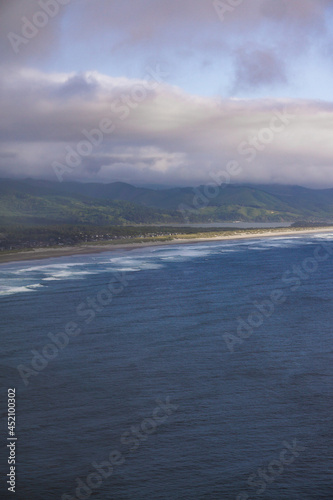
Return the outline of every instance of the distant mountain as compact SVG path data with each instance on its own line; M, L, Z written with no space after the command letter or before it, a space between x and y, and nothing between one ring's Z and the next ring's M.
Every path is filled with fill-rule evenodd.
M59 223L103 225L182 223L187 222L210 222L240 220L254 222L310 220L314 221L333 220L333 189L324 189L316 190L295 186L269 185L235 185L188 188L154 189L133 186L129 184L120 182L107 184L68 182L61 183L42 180L27 179L23 180L0 179L0 214L2 222L7 224L16 223L50 224Z
M39 225L62 224L84 224L97 226L108 225L149 224L158 224L172 222L173 219L177 219L177 212L164 213L161 209L113 199L102 194L94 196L94 187L82 184L65 185L50 182L25 180L21 181L2 179L0 183L0 224L4 225L19 224ZM81 193L79 187L83 188Z

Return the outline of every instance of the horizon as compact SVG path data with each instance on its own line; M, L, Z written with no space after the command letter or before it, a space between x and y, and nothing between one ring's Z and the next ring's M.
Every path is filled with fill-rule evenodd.
M63 180L64 184L68 183L83 184L98 184L102 185L123 184L138 188L154 190L158 191L161 190L184 189L194 189L213 185L212 181L205 184L185 185L154 185L133 183L121 181L112 181L100 182L92 180ZM239 182L229 182L227 183L215 184L218 188L224 189L230 187L251 187L259 189L267 187L273 187L298 188L317 191L326 190L333 190L333 186L329 187L314 187L298 184L263 183ZM57 180L43 178L23 177L0 177L0 180L20 181L49 182L56 184L58 184Z

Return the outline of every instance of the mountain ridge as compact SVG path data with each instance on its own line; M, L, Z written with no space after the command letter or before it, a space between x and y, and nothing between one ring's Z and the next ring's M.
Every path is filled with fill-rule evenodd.
M213 222L239 220L251 222L269 222L307 220L319 221L326 220L333 220L333 188L319 189L311 189L300 186L247 184L212 185L206 186L157 189L138 187L122 182L115 182L106 184L92 183L83 183L67 181L62 183L51 181L26 178L28 179L0 179L0 215L6 223L16 222L23 223L32 222L84 224L129 224L187 222Z

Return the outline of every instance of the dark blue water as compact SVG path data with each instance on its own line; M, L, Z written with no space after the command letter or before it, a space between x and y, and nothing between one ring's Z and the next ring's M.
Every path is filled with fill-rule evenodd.
M68 499L135 500L235 499L312 500L333 498L332 472L333 292L332 266L333 254L333 234L312 237L280 238L163 247L21 263L0 266L1 282L0 306L2 323L0 376L2 396L1 490L6 499L6 398L8 386L17 388L17 493L7 497L28 500Z

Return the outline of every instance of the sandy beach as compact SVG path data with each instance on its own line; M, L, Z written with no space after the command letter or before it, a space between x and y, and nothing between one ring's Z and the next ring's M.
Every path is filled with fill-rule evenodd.
M67 246L44 248L39 248L28 250L5 252L0 255L0 263L17 262L31 260L36 260L67 256L90 254L123 250L130 250L147 247L156 246L187 244L191 244L214 241L220 241L261 238L282 237L294 237L308 234L325 233L333 232L333 226L306 229L302 228L270 229L238 230L231 234L223 234L212 237L201 237L178 238L175 235L174 239L165 241L161 240L143 242L139 243L137 242L120 244L113 242L82 244L74 246Z

